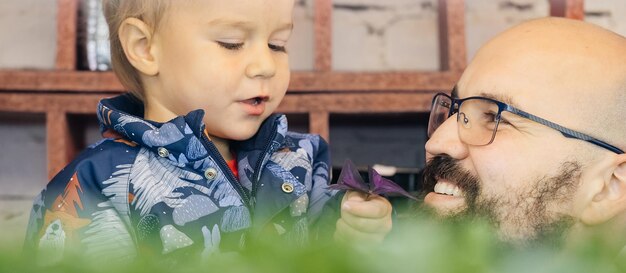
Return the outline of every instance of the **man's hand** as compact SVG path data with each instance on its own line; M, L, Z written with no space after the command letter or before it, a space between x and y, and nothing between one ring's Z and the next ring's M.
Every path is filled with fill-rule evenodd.
M371 195L366 200L366 194L354 191L347 191L343 198L341 208L341 217L337 222L334 237L336 241L347 241L352 242L356 241L365 242L382 242L387 234L391 231L392 223L391 217L392 207L388 200L380 196L375 195Z

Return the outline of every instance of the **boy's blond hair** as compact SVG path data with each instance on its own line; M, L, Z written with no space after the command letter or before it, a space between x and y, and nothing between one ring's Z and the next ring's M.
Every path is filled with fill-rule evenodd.
M102 0L104 13L109 29L111 56L111 61L113 70L125 88L138 99L143 100L143 96L144 92L139 73L130 63L127 59L120 41L118 31L123 21L128 18L136 18L146 23L154 32L158 26L163 16L170 0Z

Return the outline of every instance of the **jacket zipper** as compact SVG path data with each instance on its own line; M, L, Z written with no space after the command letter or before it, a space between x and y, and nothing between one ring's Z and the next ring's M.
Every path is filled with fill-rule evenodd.
M264 157L259 160L258 161L254 171L254 181L251 192L251 196L255 197L260 180L262 163L264 162L266 157L270 156L269 153L269 149L271 145L276 137L277 133L277 127L276 120L274 120L274 124L272 128L272 134L265 146L263 150L263 156Z
M228 180L230 184L234 187L241 197L243 199L244 203L250 212L252 211L252 207L250 203L250 198L245 192L242 186L234 176L234 175L221 155L214 144L212 143L204 133L202 133L202 139L206 142L205 144L209 148L211 153L220 155L216 160L219 166L222 170L226 170L225 172ZM205 128L203 125L201 132L205 132Z

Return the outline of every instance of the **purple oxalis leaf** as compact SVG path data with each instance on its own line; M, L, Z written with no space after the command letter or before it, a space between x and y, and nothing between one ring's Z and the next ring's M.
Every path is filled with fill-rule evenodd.
M329 189L342 190L351 190L364 193L368 195L373 194L379 195L392 193L396 193L415 200L417 199L392 181L384 178L376 172L373 168L369 167L369 185L364 182L357 169L349 159L346 160L339 176L337 184L329 185Z
M369 193L369 188L367 184L363 180L354 164L349 160L346 160L339 176L337 184L331 185L328 187L332 189L345 190L353 190L365 193Z
M394 182L383 177L374 169L370 167L368 171L369 175L370 189L371 193L378 194L377 195L395 193L400 194L411 199L416 200L418 199L407 192L401 187Z

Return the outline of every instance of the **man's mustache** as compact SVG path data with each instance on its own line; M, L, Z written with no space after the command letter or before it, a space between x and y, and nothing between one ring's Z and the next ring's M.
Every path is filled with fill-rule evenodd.
M426 192L432 192L438 180L443 179L447 180L456 185L464 192L465 196L477 196L480 188L480 184L478 178L462 168L459 163L458 160L454 159L447 155L437 155L427 162L427 164L424 170L423 189Z

